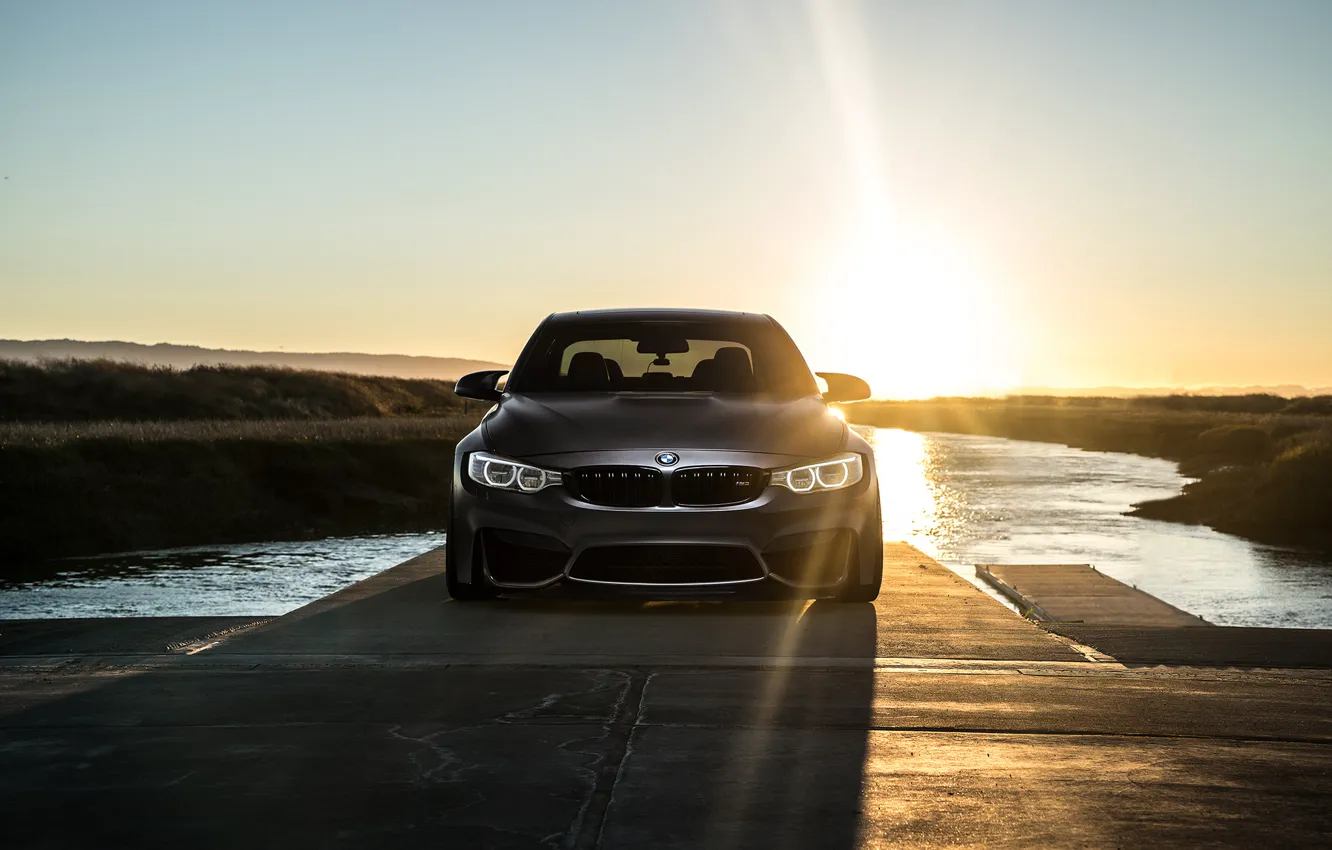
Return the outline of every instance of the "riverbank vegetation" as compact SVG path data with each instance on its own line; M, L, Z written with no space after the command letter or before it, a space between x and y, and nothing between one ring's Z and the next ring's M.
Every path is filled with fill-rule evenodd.
M326 444L365 442L375 443L426 439L455 441L475 427L480 415L458 413L451 416L331 419L327 420L189 420L133 422L117 421L0 423L0 449L11 447L54 447L74 443L117 441L138 444L182 442L322 442Z
M1263 395L1228 397L1175 396L1131 399L1020 397L1005 399L939 399L916 402L869 402L848 408L849 418L858 423L909 430L977 434L1059 443L1090 450L1125 452L1177 461L1183 474L1196 479L1178 497L1134 505L1134 516L1204 525L1262 542L1332 549L1332 419L1332 396L1292 399Z
M441 529L446 521L454 446L480 420L479 404L467 408L446 382L307 372L265 367L206 367L180 371L106 362L62 362L39 365L0 363L0 566L57 557L174 546L348 534Z
M181 370L104 360L66 360L35 363L0 360L0 422L214 420L306 420L398 416L448 416L476 407L453 395L453 382L298 370L263 366L198 366Z
M214 543L440 529L446 525L454 446L479 417L456 417L284 422L208 421L164 423L98 422L0 426L0 565L65 556Z

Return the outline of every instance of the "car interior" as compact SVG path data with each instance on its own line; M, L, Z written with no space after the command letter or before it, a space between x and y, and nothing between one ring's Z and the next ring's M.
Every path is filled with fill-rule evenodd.
M646 391L669 392L732 392L743 393L756 391L756 383L749 352L741 346L718 347L711 357L699 360L690 368L685 362L679 365L680 374L665 369L673 365L667 353L661 353L639 374L627 374L619 361L595 351L578 351L571 356L566 372L558 380L564 390L578 392L623 392Z

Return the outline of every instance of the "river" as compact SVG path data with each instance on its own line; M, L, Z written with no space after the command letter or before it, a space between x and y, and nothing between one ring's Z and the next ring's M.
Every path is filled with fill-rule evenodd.
M1086 451L1056 444L957 434L923 434L890 429L865 429L878 460L886 540L906 540L937 559L956 567L985 563L1085 563L1217 625L1319 628L1332 628L1332 558L1259 544L1208 529L1125 516L1123 512L1136 502L1177 495L1185 482L1173 462L1127 454Z
M1332 628L1332 559L1254 543L1206 529L1123 516L1133 502L1176 495L1185 482L1171 462L1125 454L1083 451L1059 445L971 435L925 434L888 429L862 429L875 448L881 483L885 539L907 541L967 576L976 563L1086 563L1218 625ZM437 533L324 539L316 541L215 546L67 560L0 585L0 618L207 615L278 615L444 543L444 535ZM891 610L891 593L879 597L884 610Z

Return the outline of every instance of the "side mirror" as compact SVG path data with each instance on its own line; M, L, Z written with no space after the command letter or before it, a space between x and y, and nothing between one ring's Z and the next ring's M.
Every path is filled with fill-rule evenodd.
M500 378L509 372L507 370L490 370L471 373L463 376L457 381L454 392L460 397L485 401L497 401L502 397L502 393L497 389L497 384Z
M870 398L871 391L867 382L862 379L848 374L824 372L815 373L826 382L828 389L822 395L825 402L834 403L859 401Z

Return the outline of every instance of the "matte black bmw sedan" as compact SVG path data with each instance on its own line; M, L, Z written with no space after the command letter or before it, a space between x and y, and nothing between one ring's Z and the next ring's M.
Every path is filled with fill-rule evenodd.
M616 310L552 314L535 330L501 390L502 371L474 372L457 382L458 395L497 403L457 446L447 550L447 587L457 601L563 585L664 595L730 593L760 589L813 598L869 602L880 592L882 561L880 505L873 457L868 444L827 407L828 403L868 398L869 386L854 376L819 372L828 389L823 394L790 336L768 315L709 311Z

